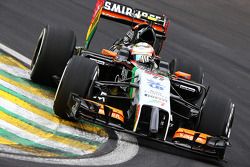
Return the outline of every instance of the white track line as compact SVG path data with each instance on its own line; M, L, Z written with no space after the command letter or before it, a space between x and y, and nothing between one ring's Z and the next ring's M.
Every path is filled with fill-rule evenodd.
M31 60L28 58L19 53L5 45L1 43L0 44L0 49L1 49L5 52L11 55L24 63L28 65L31 65Z

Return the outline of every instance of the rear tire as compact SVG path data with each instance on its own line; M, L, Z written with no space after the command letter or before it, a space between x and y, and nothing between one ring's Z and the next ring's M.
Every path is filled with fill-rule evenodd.
M234 116L234 105L231 100L214 91L210 91L208 95L207 100L203 109L201 113L200 122L198 127L198 131L214 136L222 136L228 138L230 137Z
M71 116L71 110L67 105L68 99L70 95L70 93L75 93L84 98L86 98L89 94L92 89L91 86L94 80L96 80L98 76L99 70L97 63L91 60L84 57L82 57L76 56L71 59L65 69L61 78L55 97L54 106L54 113L64 119L71 119L70 114Z
M73 52L76 44L76 37L73 31L66 29L59 28L51 26L46 26L42 31L40 36L38 40L37 46L34 52L31 67L31 80L40 84L46 84L44 85L54 86L56 85L53 79L53 76L61 77L64 69L69 59L73 56Z
M170 63L170 67L169 65L170 71L170 73L173 74L178 71L186 72L187 73L191 74L191 80L197 83L201 84L203 83L204 75L203 69L198 65L192 61L188 59L185 59L185 60L174 58Z

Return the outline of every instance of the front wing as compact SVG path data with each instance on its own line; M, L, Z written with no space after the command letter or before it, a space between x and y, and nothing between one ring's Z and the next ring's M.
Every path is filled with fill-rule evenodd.
M112 107L90 100L81 98L76 94L72 93L69 98L68 103L68 107L71 109L72 113L70 116L77 120L83 120L112 129L118 131L123 132L134 135L138 137L141 137L145 139L157 142L157 143L166 144L173 147L188 151L205 156L216 159L221 160L224 158L223 156L227 146L228 145L227 140L220 137L216 137L206 134L187 129L179 128L172 137L168 137L167 140L158 139L144 134L137 133L125 128L124 125L126 122L123 111L116 108Z

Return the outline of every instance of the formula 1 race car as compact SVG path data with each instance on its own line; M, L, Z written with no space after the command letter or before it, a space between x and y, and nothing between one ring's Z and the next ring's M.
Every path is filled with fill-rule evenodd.
M136 9L110 1L98 0L87 36L85 47L76 47L76 37L71 30L48 26L42 30L32 62L31 69L31 79L35 82L57 87L54 104L54 113L62 118L70 120L84 120L116 130L147 138L162 143L219 159L223 159L226 148L229 144L229 139L234 116L234 105L231 100L216 92L211 90L203 82L204 75L202 69L188 60L174 59L168 62L160 60L159 55L166 36L169 21L167 17ZM103 49L101 53L92 52L87 49L94 34L100 17L108 18L134 26L124 37L117 41L108 49ZM131 56L131 46L139 42L149 43L155 50L155 58L145 63L139 62Z

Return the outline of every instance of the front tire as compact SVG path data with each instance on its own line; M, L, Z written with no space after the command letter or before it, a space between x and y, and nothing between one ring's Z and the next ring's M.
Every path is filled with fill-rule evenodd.
M229 139L231 132L234 116L235 109L234 105L231 100L214 91L210 91L208 95L207 100L203 109L201 113L200 122L198 127L198 131L214 136L221 136Z
M197 131L211 135L217 137L221 137L225 139L225 140L229 140L231 132L234 117L235 107L231 100L214 91L210 91L208 95L207 100L203 109L202 110L200 119ZM218 150L218 157L223 160L225 153L225 149L220 149L222 150Z
M37 46L34 52L31 67L31 80L40 84L46 84L44 85L54 86L55 84L54 79L53 81L53 76L61 77L64 69L69 59L73 56L73 52L76 44L76 37L73 31L48 25L42 31L40 36L38 40Z
M68 99L71 93L73 93L77 94L81 97L85 98L90 94L94 80L96 80L98 76L99 70L97 63L87 58L79 56L76 56L71 59L65 69L61 78L55 97L54 106L54 113L64 119L71 119L70 114L71 116L71 110L67 105Z

